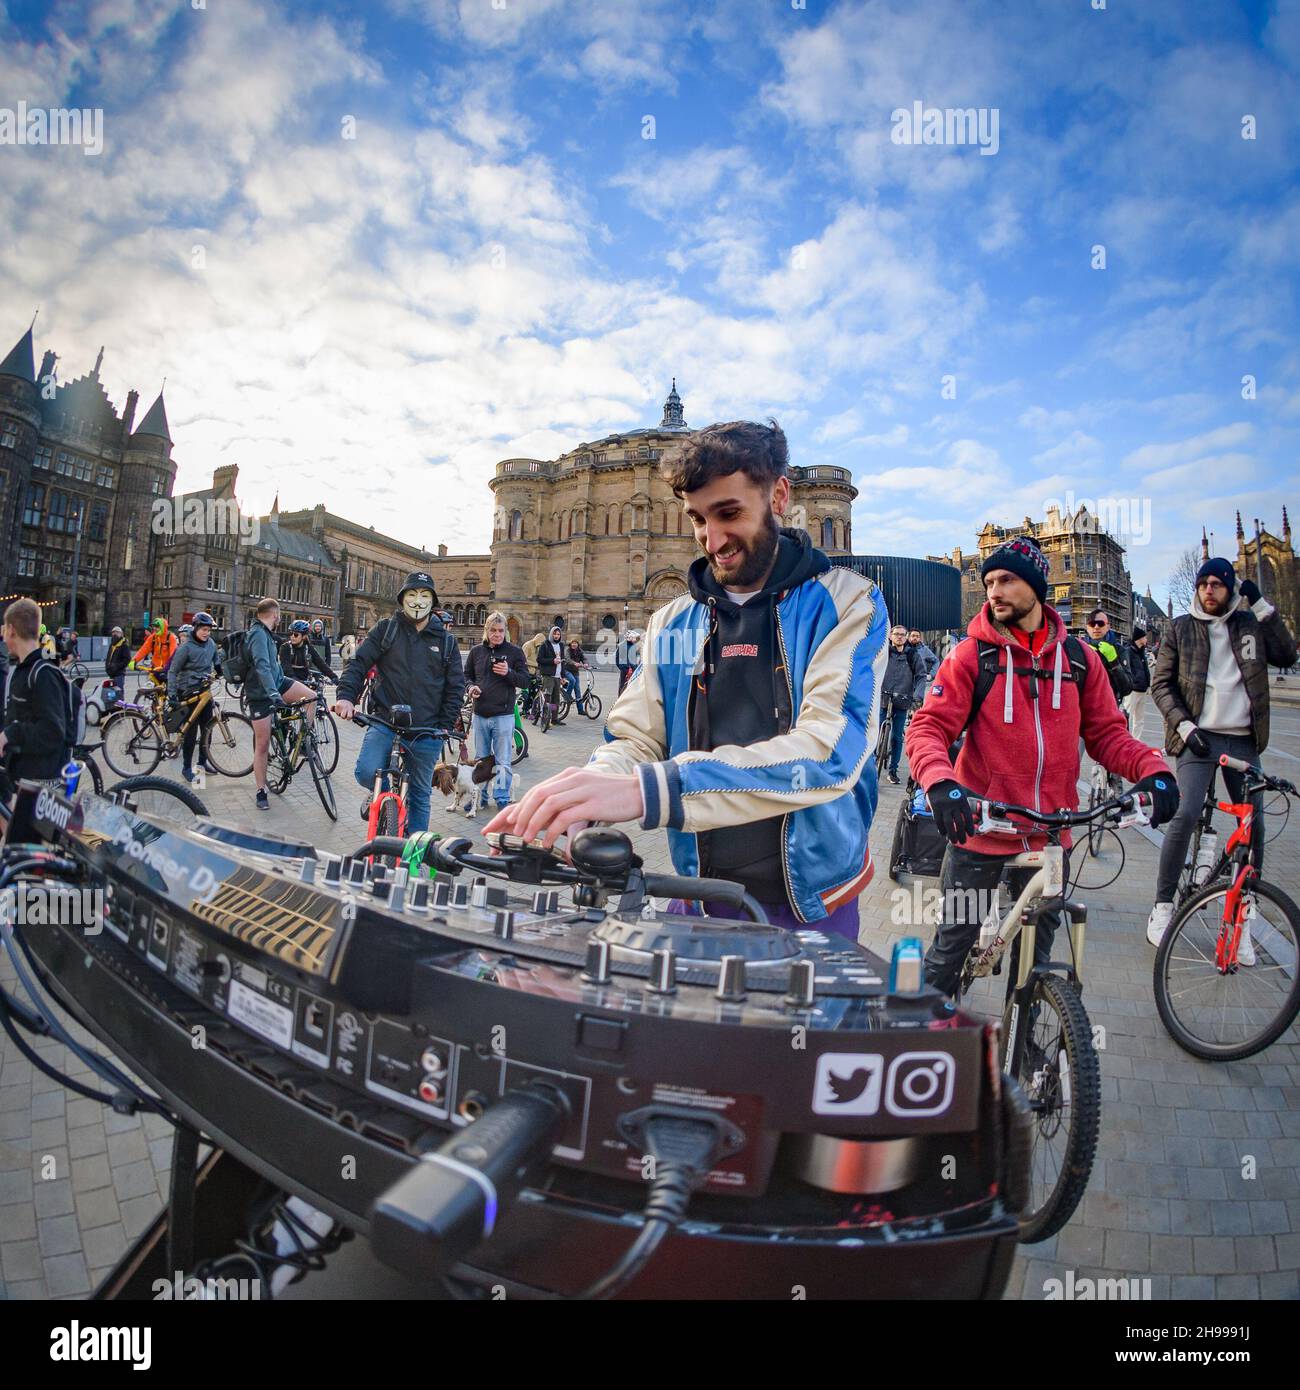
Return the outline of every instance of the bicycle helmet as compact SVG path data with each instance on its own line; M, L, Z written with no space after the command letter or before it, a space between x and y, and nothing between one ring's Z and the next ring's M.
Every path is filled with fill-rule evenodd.
M182 624L178 630L178 634L181 636L187 636L191 634L193 630L193 625L188 623Z
M310 626L307 621L299 619L291 623L288 630L292 634L308 634L310 630Z
M211 615L206 612L198 612L194 617L192 627L205 626L211 627L215 626L214 620Z

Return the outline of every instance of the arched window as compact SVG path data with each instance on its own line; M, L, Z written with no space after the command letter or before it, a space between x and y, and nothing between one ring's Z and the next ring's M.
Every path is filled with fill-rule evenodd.
M518 540L522 539L523 533L523 519L520 510L515 510L511 513L509 538L512 540Z
M607 511L604 518L604 535L610 535L610 513Z
M822 521L821 528L821 543L823 549L831 549L835 548L834 528L834 522L832 518L826 518Z
M683 534L683 514L681 510L678 510L676 514L676 534L679 536Z
M453 621L456 626L460 626L464 624L464 610L462 605L457 604L454 609L454 614Z

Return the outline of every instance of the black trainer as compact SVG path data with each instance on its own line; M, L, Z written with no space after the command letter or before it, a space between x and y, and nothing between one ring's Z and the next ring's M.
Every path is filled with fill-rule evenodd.
M257 809L262 811L269 810L269 798L267 790L263 788L256 791L256 805Z

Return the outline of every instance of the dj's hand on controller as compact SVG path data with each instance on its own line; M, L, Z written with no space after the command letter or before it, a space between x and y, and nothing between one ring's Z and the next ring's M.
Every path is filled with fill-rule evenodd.
M532 787L518 803L502 809L484 828L484 833L501 832L519 835L528 843L540 839L545 848L550 849L560 835L572 833L592 822L615 824L632 820L640 820L644 813L644 803L639 778L634 774L616 774L588 768L570 768Z

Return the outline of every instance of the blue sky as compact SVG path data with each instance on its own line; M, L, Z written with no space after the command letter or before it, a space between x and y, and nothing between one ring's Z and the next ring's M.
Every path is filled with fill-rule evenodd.
M54 347L65 379L87 370L104 342L103 381L118 406L132 385L148 400L164 375L182 486L200 485L218 464L237 461L248 505L330 506L415 542L484 550L491 530L491 464L515 453L546 457L612 430L654 423L675 374L690 423L774 414L788 431L793 461L850 467L856 480L855 550L916 555L970 547L982 522L1040 515L1049 499L1109 498L1128 504L1138 535L1128 554L1136 584L1163 597L1173 559L1208 527L1229 541L1236 507L1279 530L1281 505L1294 503L1300 421L1296 246L1300 246L1300 4L1061 0L1009 6L972 0L878 3L765 0L374 0L367 5L233 0L110 0L48 5L0 1L0 106L102 106L105 151L0 146L0 336L16 338L39 302L38 348ZM892 142L892 111L917 103L997 112L998 148Z

